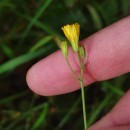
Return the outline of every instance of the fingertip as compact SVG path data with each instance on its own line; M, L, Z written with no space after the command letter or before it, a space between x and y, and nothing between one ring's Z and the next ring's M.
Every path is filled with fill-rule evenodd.
M62 94L66 93L71 92L78 89L79 88L79 84L78 83L74 77L72 72L70 71L69 67L68 67L65 59L60 51L58 51L43 59L31 67L27 73L26 79L28 85L31 90L39 95L47 96L58 95L62 93ZM72 59L74 58L70 57L71 62L75 70L76 67L74 63L73 64ZM70 51L70 54L72 57L71 53Z
M55 87L51 86L53 87L50 87L50 84L54 84L55 86L55 83L51 83L56 80L53 80L54 76L53 76L55 72L53 70L54 66L53 64L54 60L53 59L53 55L56 55L54 54L51 55L41 60L32 66L28 71L26 76L26 80L29 87L32 91L39 95L46 96L48 96L53 95L53 94L55 90L53 88Z
M29 88L35 93L39 95L42 95L47 96L47 93L44 91L43 90L41 94L41 89L39 87L41 86L39 84L41 83L38 83L38 80L39 78L37 74L36 67L35 66L37 65L35 65L31 67L28 71L26 75L26 81Z

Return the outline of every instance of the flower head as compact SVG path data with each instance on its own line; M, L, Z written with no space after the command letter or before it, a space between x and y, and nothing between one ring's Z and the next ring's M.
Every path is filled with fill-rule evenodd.
M61 28L63 31L65 35L70 42L74 51L77 52L78 52L79 46L78 45L79 39L80 29L80 25L77 23L71 25L67 25Z

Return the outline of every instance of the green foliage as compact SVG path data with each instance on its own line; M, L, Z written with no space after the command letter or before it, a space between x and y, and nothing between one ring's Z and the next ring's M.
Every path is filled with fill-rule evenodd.
M128 11L130 6L130 0L90 0L86 1L82 0L16 0L0 0L0 130L61 130L77 130L82 129L83 120L82 119L82 110L80 96L79 98L80 91L69 94L53 97L44 97L33 94L27 87L25 78L28 69L35 63L41 59L54 52L57 48L55 36L57 38L64 39L61 31L61 27L69 22L71 24L76 22L80 23L81 27L81 33L80 40L92 34L100 29L105 27L128 15ZM89 126L111 109L112 107L128 88L129 84L128 83L130 75L129 74L114 79L109 81L110 82L106 81L92 85L86 91L87 101L87 110L89 122ZM75 122L73 124L70 122Z
M26 62L38 57L39 56L43 54L50 49L50 46L48 46L48 48L47 46L45 50L44 48L38 50L34 52L24 54L20 56L10 60L0 65L0 74L4 73L5 72L10 71L10 70L15 68L20 65L26 63Z
M35 130L39 129L39 127L43 126L46 121L46 117L49 111L49 108L47 103L45 104L44 105L43 110L39 115L38 119L36 121L32 126L31 130Z

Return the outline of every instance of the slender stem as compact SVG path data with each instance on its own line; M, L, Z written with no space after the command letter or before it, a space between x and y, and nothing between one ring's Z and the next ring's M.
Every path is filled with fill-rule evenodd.
M83 113L84 125L84 130L87 130L87 124L86 111L85 99L84 88L83 83L84 82L80 81L81 90L82 100Z
M73 70L68 60L68 58L66 58L67 63L70 69L74 75L77 81L78 80L79 82L79 78L75 71Z
M84 126L84 130L87 130L88 129L87 122L86 109L85 98L84 85L84 80L83 76L84 72L84 64L78 53L76 53L80 66L81 75L80 76L80 81L79 79L81 89L82 101L83 112Z
M87 130L88 128L87 124L87 120L86 116L87 118L86 114L86 110L85 99L84 84L83 73L84 75L84 64L81 58L80 59L80 55L77 53L79 52L76 53L80 66L80 76L77 75L77 74L72 68L68 60L68 58L66 58L67 63L70 69L74 75L77 81L79 81L81 89L82 100L83 114L84 126L84 130Z

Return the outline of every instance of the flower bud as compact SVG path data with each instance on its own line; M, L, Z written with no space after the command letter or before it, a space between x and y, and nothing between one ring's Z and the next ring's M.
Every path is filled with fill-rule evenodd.
M79 49L79 53L82 59L85 59L86 55L85 49L82 45Z
M68 46L66 41L62 41L60 47L64 56L67 57L68 55Z

